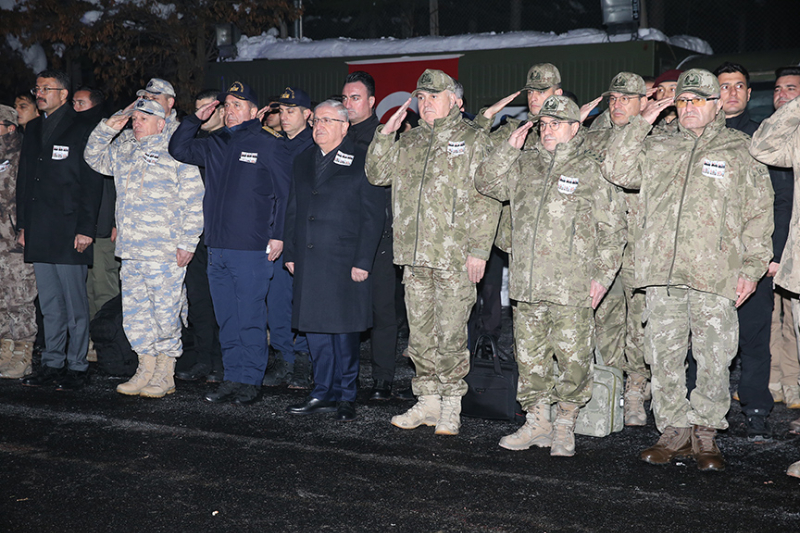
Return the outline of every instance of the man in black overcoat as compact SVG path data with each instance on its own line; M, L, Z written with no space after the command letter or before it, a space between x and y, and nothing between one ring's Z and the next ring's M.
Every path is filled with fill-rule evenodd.
M296 158L286 214L284 249L286 267L294 276L292 327L306 333L313 363L314 388L306 402L286 408L292 414L311 414L335 411L337 420L354 420L359 360L359 333L372 325L371 285L369 276L383 229L385 217L383 189L368 184L364 171L365 150L356 148L348 136L348 112L341 103L329 99L315 108L313 134L315 145Z

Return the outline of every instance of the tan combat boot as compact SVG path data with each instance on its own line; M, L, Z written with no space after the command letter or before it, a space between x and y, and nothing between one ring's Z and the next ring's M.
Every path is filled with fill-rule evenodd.
M130 380L117 386L116 391L125 395L139 395L142 389L149 383L153 376L156 366L156 357L148 355L139 355L138 358L139 363L135 374Z
M14 346L14 340L4 338L0 340L0 374L1 376L6 366L10 363L13 356Z
M662 434L657 443L641 452L640 457L642 460L651 464L668 464L672 459L677 458L681 459L692 455L691 434L691 428L683 428L667 427Z
M529 448L534 445L540 447L550 447L552 443L553 433L553 427L550 420L550 414L551 408L548 403L540 403L534 406L533 411L527 413L525 424L521 427L513 434L502 437L499 442L499 446L511 450L524 450Z
M156 398L160 398L175 392L174 373L176 358L167 356L163 354L159 354L157 358L155 370L151 379L147 385L141 389L140 395L144 397Z
M553 437L551 447L551 456L559 456L570 457L575 455L575 448L574 431L579 411L578 405L566 402L560 402L557 404L556 419L553 424Z
M800 461L794 463L789 467L787 471L787 475L800 478Z
M460 428L461 396L443 396L441 399L441 412L435 431L435 435L457 435Z
M16 341L14 344L14 349L12 353L12 358L2 371L2 378L15 379L24 377L32 372L32 363L33 341Z
M624 397L624 422L626 426L645 426L647 421L647 416L644 405L646 388L647 388L647 379L643 376L639 374L629 374L626 383Z
M782 390L783 394L784 401L787 408L792 409L800 409L800 391L798 385L793 385L789 386L783 386Z
M722 454L715 441L716 429L714 428L702 426L693 426L691 436L692 451L697 463L698 469L702 471L721 471L725 469L725 463Z
M780 383L769 383L768 387L771 394L775 403L783 403L784 401L782 386Z
M413 407L403 414L392 417L391 423L397 427L404 429L413 429L421 425L434 426L438 423L441 412L441 397L437 395L423 395L418 397L417 403Z

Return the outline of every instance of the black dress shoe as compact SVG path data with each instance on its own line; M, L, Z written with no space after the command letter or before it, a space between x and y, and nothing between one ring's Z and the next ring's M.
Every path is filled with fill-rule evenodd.
M88 371L77 371L68 369L65 375L59 378L56 383L56 390L61 391L73 391L81 389L89 382L89 375Z
M195 363L190 369L182 371L176 372L174 376L176 379L184 381L197 381L203 379L210 373L211 369L209 365L202 363Z
M240 385L232 400L234 404L247 405L253 403L258 399L260 390L258 386L247 384L240 384Z
M392 394L395 399L410 401L417 399L414 395L411 387L407 387L409 388L398 390Z
M369 396L369 400L374 400L381 401L390 400L392 397L392 384L393 383L381 380L375 381L374 387L370 391Z
M23 386L36 387L54 385L64 376L66 372L64 368L54 368L43 365L39 370L20 379Z
M337 410L335 401L325 401L310 397L302 404L289 405L286 409L290 414L307 415L321 413L329 413L334 412Z
M343 401L337 402L336 417L336 421L352 421L356 419L356 415L355 406L353 402Z
M224 380L224 370L220 369L216 369L211 371L206 377L206 383L222 383Z
M223 381L223 383L218 387L216 391L207 393L205 397L205 400L212 403L220 403L232 401L234 400L239 389L242 384L230 381Z

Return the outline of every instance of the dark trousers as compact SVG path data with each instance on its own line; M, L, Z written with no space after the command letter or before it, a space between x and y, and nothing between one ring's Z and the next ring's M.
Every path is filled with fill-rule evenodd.
M206 365L215 371L223 370L221 349L219 338L219 329L214 312L207 272L208 258L208 251L204 241L204 237L202 234L194 255L187 267L185 281L188 304L188 320L193 327L195 363Z
M307 338L313 365L314 388L311 394L313 398L324 401L345 401L354 402L356 398L359 363L359 332L352 333L330 334L307 333Z
M43 317L45 340L45 347L42 354L42 365L54 368L62 368L66 365L71 371L88 371L87 353L89 338L89 306L86 288L87 265L66 265L42 263L33 263L39 299Z
M268 358L266 325L267 321L266 300L273 272L273 263L269 261L265 251L248 251L214 248L209 248L208 279L216 317L219 324L219 336L223 357L225 380L259 386L263 380Z
M374 381L393 382L397 350L398 322L395 298L396 294L397 268L393 263L393 239L390 237L381 239L370 276L372 283L372 298L373 326L371 332L372 366L372 377Z
M281 353L287 363L293 364L295 359L295 352L309 352L309 347L304 333L295 335L291 327L293 295L293 277L283 266L283 257L281 256L274 264L274 274L267 299L269 332L270 332L270 343L273 349Z
M477 286L477 300L469 319L468 326L470 351L472 351L478 336L486 334L498 339L501 335L502 319L502 304L501 299L503 268L508 264L508 254L493 246L486 268L484 276Z

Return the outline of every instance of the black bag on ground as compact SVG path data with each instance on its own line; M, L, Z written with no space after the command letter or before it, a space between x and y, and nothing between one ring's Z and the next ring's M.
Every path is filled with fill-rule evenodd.
M122 308L121 295L117 295L102 306L90 323L90 333L97 355L97 363L100 371L108 375L130 377L135 373L138 365L138 356L132 349L123 329L122 322Z
M469 374L464 378L469 388L462 400L462 415L477 418L514 421L522 424L525 420L525 414L516 399L519 375L516 361L511 356L505 357L501 356L494 338L489 335L481 335L477 340L471 357Z

